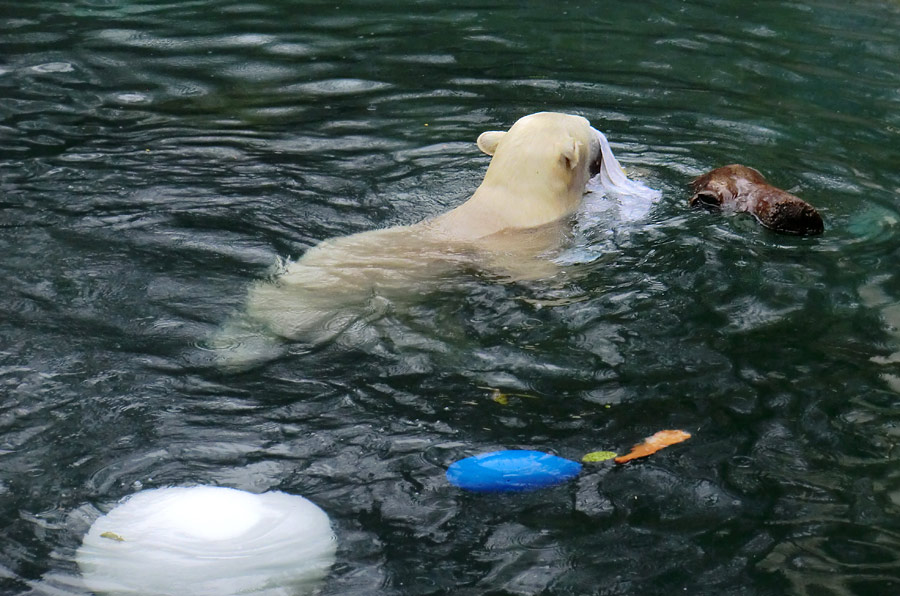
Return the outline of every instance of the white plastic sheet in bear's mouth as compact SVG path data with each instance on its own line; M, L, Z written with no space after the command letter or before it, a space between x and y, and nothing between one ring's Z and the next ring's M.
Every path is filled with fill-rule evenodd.
M603 133L594 129L599 140L602 159L600 172L591 179L586 186L584 200L575 217L573 245L553 260L559 264L565 265L590 262L617 245L616 236L626 232L629 228L646 219L661 196L660 191L651 188L639 181L629 179L613 153L606 137Z

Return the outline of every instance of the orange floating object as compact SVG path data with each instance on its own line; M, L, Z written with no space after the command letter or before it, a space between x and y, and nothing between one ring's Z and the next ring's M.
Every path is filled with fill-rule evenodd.
M670 445L684 441L691 437L691 434L680 430L662 430L647 438L642 443L633 447L631 452L622 456L617 457L613 460L619 464L625 463L634 459L645 457L654 453Z

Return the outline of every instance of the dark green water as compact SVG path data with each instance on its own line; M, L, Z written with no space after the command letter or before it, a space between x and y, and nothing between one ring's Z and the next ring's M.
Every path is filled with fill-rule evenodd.
M324 595L900 594L900 284L900 4L894 1L669 1L572 3L117 1L0 3L0 594L79 594L74 552L93 518L139 488L202 484L303 494L329 512L339 539L338 561L322 589ZM551 280L510 285L474 277L385 317L364 346L292 347L287 356L237 375L219 370L202 346L279 257L297 257L323 238L419 220L457 205L476 187L488 162L473 145L478 134L540 109L579 113L607 134L625 167L664 195L644 220L612 223L589 239L602 255ZM576 459L590 450L623 450L663 427L690 430L692 440L627 467L594 465L569 484L527 495L463 495L444 480L445 467L460 457L499 448L534 448ZM688 211L686 181L709 168L734 162L748 164L819 207L827 226L822 238L802 239L772 234L750 219ZM532 396L495 403L490 388Z

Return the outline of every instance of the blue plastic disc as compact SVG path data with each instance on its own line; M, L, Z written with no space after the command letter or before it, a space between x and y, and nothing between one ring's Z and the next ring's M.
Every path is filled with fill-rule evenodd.
M569 480L578 475L582 467L580 463L542 452L525 450L505 450L486 453L466 458L453 463L446 472L447 479L453 485L466 490L481 492L501 492L524 491L555 485Z

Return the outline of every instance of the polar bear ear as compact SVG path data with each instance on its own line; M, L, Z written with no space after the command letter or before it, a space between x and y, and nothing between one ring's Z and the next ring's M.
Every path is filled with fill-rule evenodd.
M480 134L477 140L477 145L480 150L486 154L493 156L500 141L506 133L505 131L487 131Z
M561 158L568 169L573 170L579 165L580 159L580 150L583 144L574 138L571 138L561 143Z

